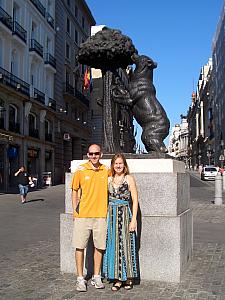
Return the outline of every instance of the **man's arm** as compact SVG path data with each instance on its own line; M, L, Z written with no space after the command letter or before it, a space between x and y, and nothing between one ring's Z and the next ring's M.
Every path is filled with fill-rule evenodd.
M22 171L20 169L16 172L15 172L14 176L18 176L18 174Z
M79 190L75 191L77 190L72 190L72 201L73 213L77 212L79 211L77 211L80 200L81 192L80 188Z

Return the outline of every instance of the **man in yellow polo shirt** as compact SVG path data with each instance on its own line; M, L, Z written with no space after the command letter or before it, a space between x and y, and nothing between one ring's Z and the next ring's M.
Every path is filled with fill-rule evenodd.
M91 231L93 235L94 248L94 274L90 283L99 289L105 288L103 283L102 283L100 274L103 251L105 250L106 242L106 230L107 202L108 168L99 162L100 158L102 155L101 147L95 143L89 146L87 154L89 161L79 166L74 174L71 186L72 190L72 199L74 215L73 246L76 248L75 255L77 270L77 282L76 287L77 291L87 291L87 286L83 276L84 256L84 250L87 246L88 241Z

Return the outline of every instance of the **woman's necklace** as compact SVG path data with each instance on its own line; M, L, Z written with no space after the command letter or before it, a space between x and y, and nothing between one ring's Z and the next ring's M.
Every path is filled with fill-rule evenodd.
M125 177L126 176L123 175L119 176L113 177L113 185L115 188L120 186L123 182Z

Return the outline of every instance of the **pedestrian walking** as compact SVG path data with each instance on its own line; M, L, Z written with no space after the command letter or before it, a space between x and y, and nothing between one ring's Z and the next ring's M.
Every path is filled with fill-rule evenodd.
M87 291L87 285L83 275L84 259L84 250L87 246L90 234L92 231L94 246L94 273L90 283L96 287L94 288L101 289L105 287L101 279L101 268L103 252L106 246L106 226L107 204L107 194L108 172L108 168L102 164L99 161L102 156L102 151L100 146L96 144L89 145L87 156L89 161L79 166L77 170L74 174L71 186L72 190L72 201L74 214L73 245L75 248L75 257L77 269L77 277L76 290L84 292Z
M111 176L108 181L108 191L109 197L107 221L107 230L106 251L103 260L103 272L108 279L113 281L112 291L118 291L122 286L127 290L133 289L133 278L138 277L136 254L136 235L135 231L137 226L138 195L135 180L129 173L129 169L125 158L123 154L115 154L111 161Z
M14 174L17 178L18 188L19 186L19 191L21 198L21 202L23 205L26 201L26 198L28 193L29 185L29 183L32 184L32 180L31 177L26 170L25 166L21 166L18 171Z

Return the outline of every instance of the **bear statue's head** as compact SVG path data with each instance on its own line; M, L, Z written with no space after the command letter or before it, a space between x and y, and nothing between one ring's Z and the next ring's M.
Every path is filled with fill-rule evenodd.
M152 70L156 68L157 67L157 63L153 61L150 57L143 55L139 55L135 53L134 53L131 58L133 59L131 60L135 63L136 67L137 68L138 68L142 69L147 67L147 68Z

